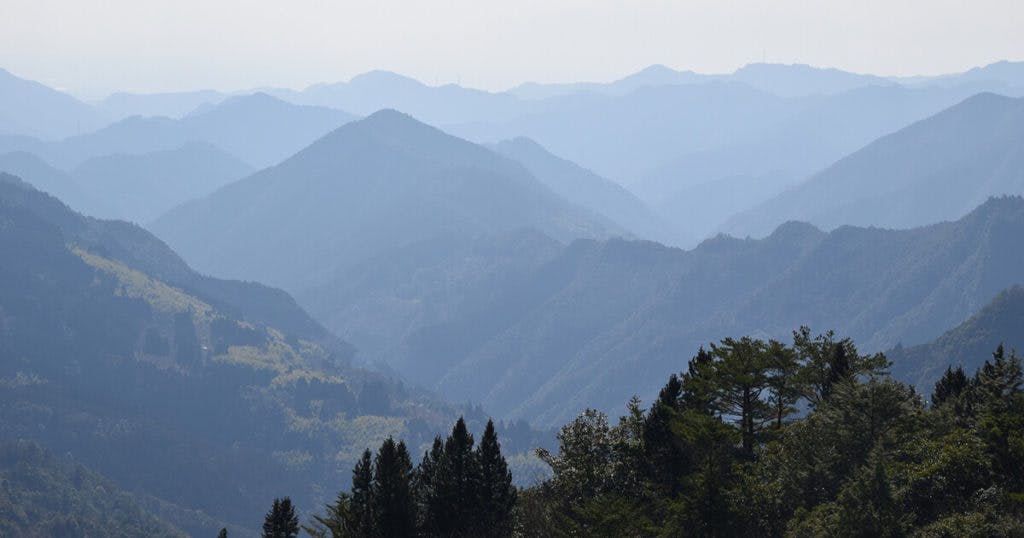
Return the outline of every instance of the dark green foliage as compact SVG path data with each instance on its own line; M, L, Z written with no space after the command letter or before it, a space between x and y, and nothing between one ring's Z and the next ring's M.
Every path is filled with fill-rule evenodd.
M377 454L374 464L373 493L373 515L376 531L380 536L400 538L413 536L416 528L416 516L415 505L410 482L413 467L404 442L396 443L390 436L381 446Z
M958 366L955 370L950 365L943 376L936 384L931 397L931 403L933 407L938 407L963 395L969 385L969 379L963 369L964 368Z
M554 473L544 484L520 493L517 527L523 536L830 536L853 537L951 536L1015 536L1024 530L1024 377L1020 359L1000 347L971 379L961 370L949 368L928 408L913 388L893 380L884 370L888 363L883 355L859 355L851 341L828 333L812 338L807 328L795 332L793 346L750 338L726 339L690 361L686 374L671 376L657 399L646 412L631 401L629 414L612 426L603 414L589 410L561 430L558 453L538 452ZM806 416L790 418L801 405L811 407Z
M480 473L478 499L479 517L479 528L483 535L497 537L510 536L512 531L512 513L516 500L516 490L512 482L512 476L501 450L493 422L489 420L486 426L476 453Z
M324 488L347 478L365 442L400 433L416 447L431 440L460 410L347 363L350 350L313 321L282 291L250 283L221 281L196 274L152 235L127 223L99 221L73 213L58 201L0 173L0 434L0 438L29 438L60 454L69 454L147 501L147 507L192 536L212 536L225 527L234 535L258 534L258 517L275 491L288 491L297 504L319 504ZM362 416L357 396L360 386L388 405L374 407L375 417ZM477 425L485 421L482 411L466 415Z
M315 515L312 524L305 528L313 536L326 538L371 537L399 538L416 536L505 538L512 535L517 495L507 463L502 454L493 422L488 421L479 446L475 449L464 420L460 417L446 441L437 438L419 465L414 470L405 443L386 438L371 463L371 452L367 450L353 472L351 493L340 493L335 503L327 506L325 515Z
M271 510L265 515L262 531L262 538L294 538L298 536L299 530L299 522L290 498L286 497L282 499L275 498L273 502Z
M65 536L69 537L98 536L117 538L132 538L140 536L180 537L186 535L168 523L143 510L134 496L120 490L115 484L68 458L54 456L34 442L20 440L0 443L0 536Z
M218 534L218 538L228 538L228 532L226 528L222 528L219 532Z

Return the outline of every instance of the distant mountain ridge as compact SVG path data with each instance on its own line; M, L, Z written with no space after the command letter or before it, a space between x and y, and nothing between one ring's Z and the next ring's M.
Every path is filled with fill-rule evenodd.
M928 341L968 318L1001 290L1024 281L1017 268L1024 262L1024 253L1017 246L1024 231L1024 199L1003 198L990 200L959 221L900 231L844 226L827 234L807 224L786 223L764 240L744 240L721 236L706 241L692 252L645 242L579 240L564 246L538 240L509 239L443 252L425 245L338 276L331 285L299 297L317 317L337 329L366 327L365 336L354 335L366 352L455 399L477 401L505 416L528 418L542 425L562 423L586 406L611 409L635 393L648 396L656 392L666 371L678 370L698 347L734 333L785 338L801 324L855 338L863 351L883 351L899 343L910 345ZM405 335L398 340L374 339L367 320L399 320L390 333Z
M486 419L481 410L452 406L382 375L350 366L353 349L314 321L284 291L249 282L224 281L197 274L153 235L129 223L86 218L14 177L0 173L0 249L5 255L0 266L0 353L0 439L29 439L58 454L67 453L132 492L142 506L191 535L212 535L225 526L242 535L253 534L267 499L286 491L302 506L317 506L329 500L364 448L380 443L388 435L402 436L414 447L423 447L462 413L477 431Z
M517 163L483 147L449 135L399 112L384 110L333 131L285 161L225 187L203 199L183 205L152 223L153 230L204 272L269 282L296 291L324 281L343 269L403 245L449 236L477 236L531 226L559 238L592 237L625 234L609 221L558 197Z
M91 158L111 154L135 154L176 149L186 144L198 142L211 144L254 167L270 166L289 156L322 135L355 118L351 115L335 109L295 105L264 94L254 94L229 98L215 106L179 119L135 116L121 120L96 131L50 142L21 137L0 137L0 152L25 151L36 154L59 168L70 169Z
M1004 345L1007 353L1015 350L1019 353L1024 351L1024 287L1014 286L1002 292L970 318L930 342L908 347L900 346L890 350L886 353L893 362L893 371L899 377L917 386L922 394L928 395L947 367L961 366L970 375L982 365L1000 345Z
M1024 98L1012 98L990 94L978 94L939 113L877 140L763 204L731 218L720 228L730 234L761 236L785 220L805 220L829 230L844 224L905 228L959 218L990 196L1024 193Z
M139 154L114 154L90 158L69 171L58 170L31 153L15 152L0 155L0 170L19 176L39 189L63 200L78 211L95 217L128 220L138 223L146 223L182 202L205 195L230 182L239 179L253 171L250 166L211 145L203 143L188 143L178 148Z

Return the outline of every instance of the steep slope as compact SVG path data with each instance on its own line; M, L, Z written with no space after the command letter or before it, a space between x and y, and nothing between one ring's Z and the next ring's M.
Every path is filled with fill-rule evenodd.
M685 234L680 231L670 230L668 222L658 216L640 200L621 185L550 153L537 143L524 137L500 142L492 146L495 151L522 164L540 181L554 192L572 203L606 217L638 237L671 244L685 241Z
M133 116L95 131L53 142L11 137L0 138L0 151L27 151L38 155L59 168L70 169L93 157L115 154L135 154L172 150L194 141L211 144L255 167L269 166L287 157L331 130L355 118L348 113L321 107L294 105L262 93L229 98L212 108L207 108L179 119Z
M1024 199L993 199L959 221L905 231L844 227L827 234L806 224L788 223L763 240L712 238L690 252L645 242L580 240L560 248L536 239L454 252L447 257L428 247L407 250L409 259L395 267L411 267L404 280L385 271L374 273L373 268L393 265L385 262L340 275L332 284L338 295L328 293L310 308L332 327L367 327L375 319L401 319L394 341L367 337L362 341L368 353L457 400L479 401L496 413L527 418L543 425L562 423L586 406L613 408L635 393L648 398L655 393L666 372L680 369L697 347L730 334L751 334L785 338L801 324L850 336L866 351L925 342L970 316L1001 290L1023 281L1017 268L1024 262L1018 239L1024 232ZM516 269L507 273L494 269L504 263Z
M109 213L110 207L105 202L81 186L77 180L69 173L55 168L36 155L22 151L17 151L0 155L0 172L5 172L22 178L37 189L52 195L64 201L76 210L91 214L104 215Z
M635 191L663 214L693 229L699 238L714 232L730 216L770 199L796 183L878 138L938 112L974 94L965 88L948 88L911 90L896 86L874 86L814 99L806 108L761 131L752 134L739 143L683 155L649 173L634 186Z
M255 284L219 281L195 274L158 240L139 228L123 222L89 220L11 176L0 177L0 337L0 438L35 440L56 453L67 453L136 495L163 518L192 535L211 535L227 524L252 535L268 499L287 493L303 506L319 506L344 481L359 452L390 434L401 435L420 448L462 411L477 425L483 413L450 407L383 377L347 366L352 350L310 319L285 293Z
M904 228L958 218L990 196L1024 192L1024 100L981 93L928 118L875 141L778 196L732 218L721 227L727 234L761 236L785 220L805 220L828 230L844 224Z
M119 490L113 483L69 459L59 459L37 444L26 441L0 441L0 481L4 486L0 496L0 534L7 536L102 536L131 538L139 536L180 537L186 534L143 510L131 495Z
M282 163L223 188L208 197L181 206L154 222L151 228L194 265L207 273L269 282L296 291L318 284L341 270L403 245L454 236L472 237L530 226L559 238L596 237L608 234L615 226L559 198L516 163L482 147L451 136L395 111L381 111L363 120L339 128Z
M251 173L252 167L208 144L190 143L176 149L138 154L118 154L92 158L68 172L54 168L35 155L25 152L16 152L0 155L0 170L17 176L35 187L64 201L76 210L95 217L147 222L186 201L206 195L224 185Z
M928 343L907 347L899 346L886 353L893 362L893 373L908 382L915 384L924 395L929 394L948 366L962 366L970 375L989 358L998 345L1003 344L1008 352L1012 349L1024 350L1021 346L1024 341L1024 288L1015 286L1002 292L983 308L967 320Z
M141 223L148 222L183 202L209 194L224 185L250 174L253 170L249 165L208 144L190 143L176 149L135 155L119 154L93 158L76 167L71 173L78 185L93 197L103 200L109 209L80 208L85 212L99 217L120 219ZM33 182L32 176L24 175L29 181Z
M37 82L20 78L0 68L0 118L4 118L4 124L8 133L33 136L45 139L57 139L97 129L109 121L109 117L86 104L65 93L53 89Z

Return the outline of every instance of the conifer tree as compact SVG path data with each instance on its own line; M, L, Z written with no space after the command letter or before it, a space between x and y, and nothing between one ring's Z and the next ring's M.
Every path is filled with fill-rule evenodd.
M684 449L672 431L672 423L678 417L682 394L682 381L673 373L644 419L643 436L643 445L646 458L643 463L646 469L645 475L650 482L658 486L668 496L673 497L678 493L687 462Z
M948 401L961 395L968 389L970 382L968 377L962 367L958 366L955 370L949 366L942 377L936 384L931 397L931 405L936 408L941 406Z
M493 422L489 419L476 452L476 457L479 463L480 477L478 498L480 513L479 536L499 538L510 536L512 532L512 513L516 500L516 490L512 483L512 476L505 459L501 453L500 446Z
M228 537L228 533L226 528L222 528L219 532L218 534L218 538L226 538Z
M443 501L437 491L437 485L441 479L440 475L444 457L443 450L444 444L440 437L435 437L432 448L424 454L420 464L413 472L413 487L418 513L418 525L423 535L436 535L439 531L437 516L443 512L444 507L439 505Z
M397 443L390 437L384 441L377 454L374 465L373 478L373 515L375 523L375 533L380 536L395 538L412 537L415 533L416 518L415 507L410 484L412 464L404 442Z
M367 449L363 453L353 470L351 497L351 507L352 527L357 536L373 536L375 532L375 523L373 491L373 468L371 451Z
M298 518L295 513L294 507L289 497L285 497L282 499L275 498L273 502L271 510L266 514L263 526L262 538L294 538L298 536L299 528L299 523Z
M718 345L712 345L712 353L717 360L713 363L714 369L715 402L721 415L727 417L734 417L741 434L743 452L748 457L752 457L756 436L772 417L772 411L761 397L768 384L768 369L766 345L763 341L745 337L737 340L728 337Z

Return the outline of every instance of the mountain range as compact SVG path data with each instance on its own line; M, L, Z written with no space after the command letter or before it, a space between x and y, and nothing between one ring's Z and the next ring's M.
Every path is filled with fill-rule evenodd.
M764 203L729 219L720 229L735 235L763 236L780 223L789 220L802 220L830 230L844 224L905 228L958 218L992 195L1024 193L1024 98L1011 98L988 93L974 96L937 114L875 141Z
M204 198L176 208L153 223L151 229L200 270L210 273L265 282L298 291L328 280L339 271L395 248L427 240L457 236L475 237L529 226L558 238L597 237L626 233L606 218L572 204L555 194L520 165L490 150L446 134L399 112L385 110L337 129L285 161L225 187Z
M54 168L35 155L25 152L16 152L0 155L0 170L16 175L41 190L57 197L78 211L92 216L146 223L185 201L206 195L224 185L247 175L253 170L250 166L211 145L203 143L189 143L179 148L140 154L115 154L90 158L67 172Z
M298 297L316 317L360 347L365 354L457 400L478 401L503 416L527 417L540 426L563 423L588 405L608 409L635 394L654 394L666 371L680 370L697 348L733 333L785 338L802 324L854 338L867 351L926 342L966 319L1007 287L1022 282L1014 268L1024 261L1016 240L1024 231L1024 199L994 198L958 221L901 231L844 226L827 234L807 224L787 223L762 241L719 236L688 252L648 242L623 240L558 242L539 234L517 234L455 247L425 244L370 261Z
M113 154L133 154L172 150L193 142L208 143L257 168L271 165L291 155L317 138L354 118L345 112L318 107L294 105L264 94L256 94L234 97L179 119L134 116L124 119L95 131L54 141L42 141L31 138L15 136L0 137L0 152L23 151L34 153L60 169L70 169L91 158Z
M480 410L455 408L381 375L351 367L352 348L317 324L284 292L253 283L218 280L197 274L161 242L134 224L86 218L10 175L0 174L0 249L6 254L0 266L0 354L0 439L26 439L59 454L73 453L78 462L130 492L138 503L167 522L192 535L212 535L223 526L243 534L255 534L253 514L261 514L266 500L285 491L305 506L319 506L343 483L363 448L390 435L402 435L417 452L461 413L478 429L484 418Z

